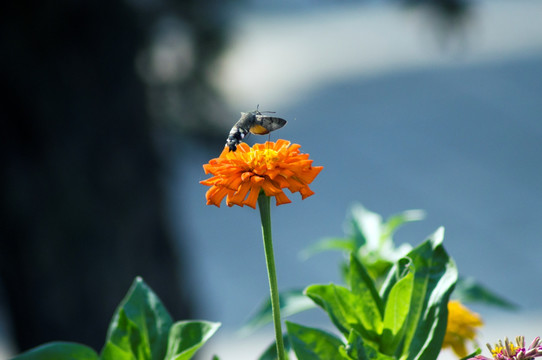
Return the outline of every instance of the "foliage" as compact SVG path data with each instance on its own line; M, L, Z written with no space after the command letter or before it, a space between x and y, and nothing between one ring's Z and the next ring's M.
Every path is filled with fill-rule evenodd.
M349 261L340 265L346 287L334 284L309 286L305 291L293 290L281 292L281 311L287 316L318 306L325 310L343 338L318 330L287 322L289 345L300 359L327 358L332 347L336 358L397 358L401 359L420 358L435 358L440 350L446 326L447 306L450 295L461 301L477 302L512 309L516 306L502 298L471 278L457 278L455 267L442 246L443 228L439 229L426 241L413 250L410 244L395 245L393 235L403 224L424 219L424 212L420 210L408 210L392 216L384 221L381 216L357 204L352 207L348 220L345 236L326 239L308 248L303 254L306 258L322 251L339 250L349 257ZM252 331L269 322L272 309L267 301L258 310L245 327L244 331ZM312 305L306 302L308 297L313 301Z
M407 243L397 247L393 240L393 235L404 224L424 219L425 213L421 210L407 210L392 216L384 222L382 216L365 208L360 204L356 204L351 207L344 237L326 238L310 247L303 253L304 257L309 257L321 251L334 250L355 254L360 262L364 264L370 275L375 279L382 279L397 260L409 252L413 247ZM343 264L343 269L347 268Z
M315 304L303 293L303 289L295 289L281 292L279 298L281 314L284 318L310 309L315 308ZM265 325L269 324L272 320L271 301L268 299L263 302L255 313L247 322L240 331L241 334L247 334L251 333Z
M447 315L447 303L457 279L457 271L454 263L442 246L444 232L441 227L427 240L397 261L389 271L382 288L378 291L374 280L369 274L366 268L354 254L350 258L348 279L348 288L334 284L324 285L312 285L305 289L305 294L327 313L336 328L343 338L323 331L288 322L287 327L291 345L297 357L301 359L435 359L439 353L446 329Z
M219 328L220 324L206 321L182 321L174 323L161 301L139 276L134 281L129 291L118 307L110 323L105 344L100 355L90 348L81 344L65 342L53 342L42 345L28 351L14 358L14 360L99 360L188 360Z
M393 235L400 227L408 223L421 220L426 216L422 210L407 210L391 216L384 221L382 216L367 209L359 204L355 204L350 211L346 225L345 237L326 238L302 252L302 257L307 258L323 251L341 251L347 256L354 255L375 281L378 287L382 285L388 272L396 262L412 250L412 246L406 243L399 246L394 245ZM472 278L459 277L452 297L464 303L475 302L500 307L506 309L517 309L516 305L496 294ZM315 304L308 303L305 295L301 289L285 291L281 293L281 312L288 316L313 308ZM267 300L250 319L243 329L246 332L253 331L270 322L271 316L271 307ZM348 279L349 268L348 263L342 263L341 268L345 283Z
M498 295L484 286L475 279L471 277L459 277L455 291L454 289L453 297L465 303L468 302L474 303L475 302L498 307L505 309L512 310L518 309L517 305Z

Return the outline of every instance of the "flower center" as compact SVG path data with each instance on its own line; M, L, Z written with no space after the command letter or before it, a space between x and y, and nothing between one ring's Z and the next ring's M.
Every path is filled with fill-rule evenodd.
M520 347L513 345L515 344L509 344L508 354L506 354L506 350L504 346L495 346L495 348L496 349L492 350L492 355L495 356L499 355L500 354L506 355L511 357L516 355L516 353L519 348Z
M265 149L262 155L266 162L268 163L272 162L276 162L278 159L278 152L272 149Z
M268 167L274 165L279 159L278 152L272 149L266 149L262 151L252 151L251 156L250 163L252 168L254 169L259 167L264 166Z

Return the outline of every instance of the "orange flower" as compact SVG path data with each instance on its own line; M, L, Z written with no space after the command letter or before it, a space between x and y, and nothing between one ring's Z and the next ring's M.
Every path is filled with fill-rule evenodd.
M483 324L481 317L467 308L458 301L453 300L448 302L448 322L442 348L451 347L455 354L461 357L465 357L468 353L466 346L466 342L475 340L477 328L482 326Z
M313 167L308 154L303 154L299 152L300 145L294 144L290 145L290 141L282 140L275 142L267 142L263 144L256 144L251 148L243 142L238 146L237 151L231 152L226 146L219 157L211 160L203 166L205 173L215 175L199 183L212 187L206 192L207 205L213 205L220 207L223 198L227 196L226 202L228 206L238 205L240 206L247 205L255 209L259 194L262 189L267 196L274 196L276 200L276 205L286 204L291 202L282 189L287 188L293 193L298 191L303 199L315 193L308 186L324 167L318 166Z

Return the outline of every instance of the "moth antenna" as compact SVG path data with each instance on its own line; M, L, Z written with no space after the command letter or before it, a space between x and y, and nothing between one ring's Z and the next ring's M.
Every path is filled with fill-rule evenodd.
M259 111L259 104L257 104L257 108L256 112L259 114L273 113L277 113L276 112L272 111Z

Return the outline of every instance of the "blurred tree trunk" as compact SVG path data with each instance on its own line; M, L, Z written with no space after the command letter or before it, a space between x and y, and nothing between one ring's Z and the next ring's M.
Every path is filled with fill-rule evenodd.
M175 249L164 226L163 193L160 184L160 166L151 138L151 123L146 113L144 88L135 73L134 60L137 52L144 44L144 35L126 3L121 1L59 1L14 2L2 5L0 12L0 88L4 94L0 101L0 161L2 189L0 239L0 280L5 288L17 344L21 351L48 341L61 340L82 342L100 350L104 340L109 320L136 275L141 275L158 294L176 319L189 317L186 289L181 292L181 276Z

